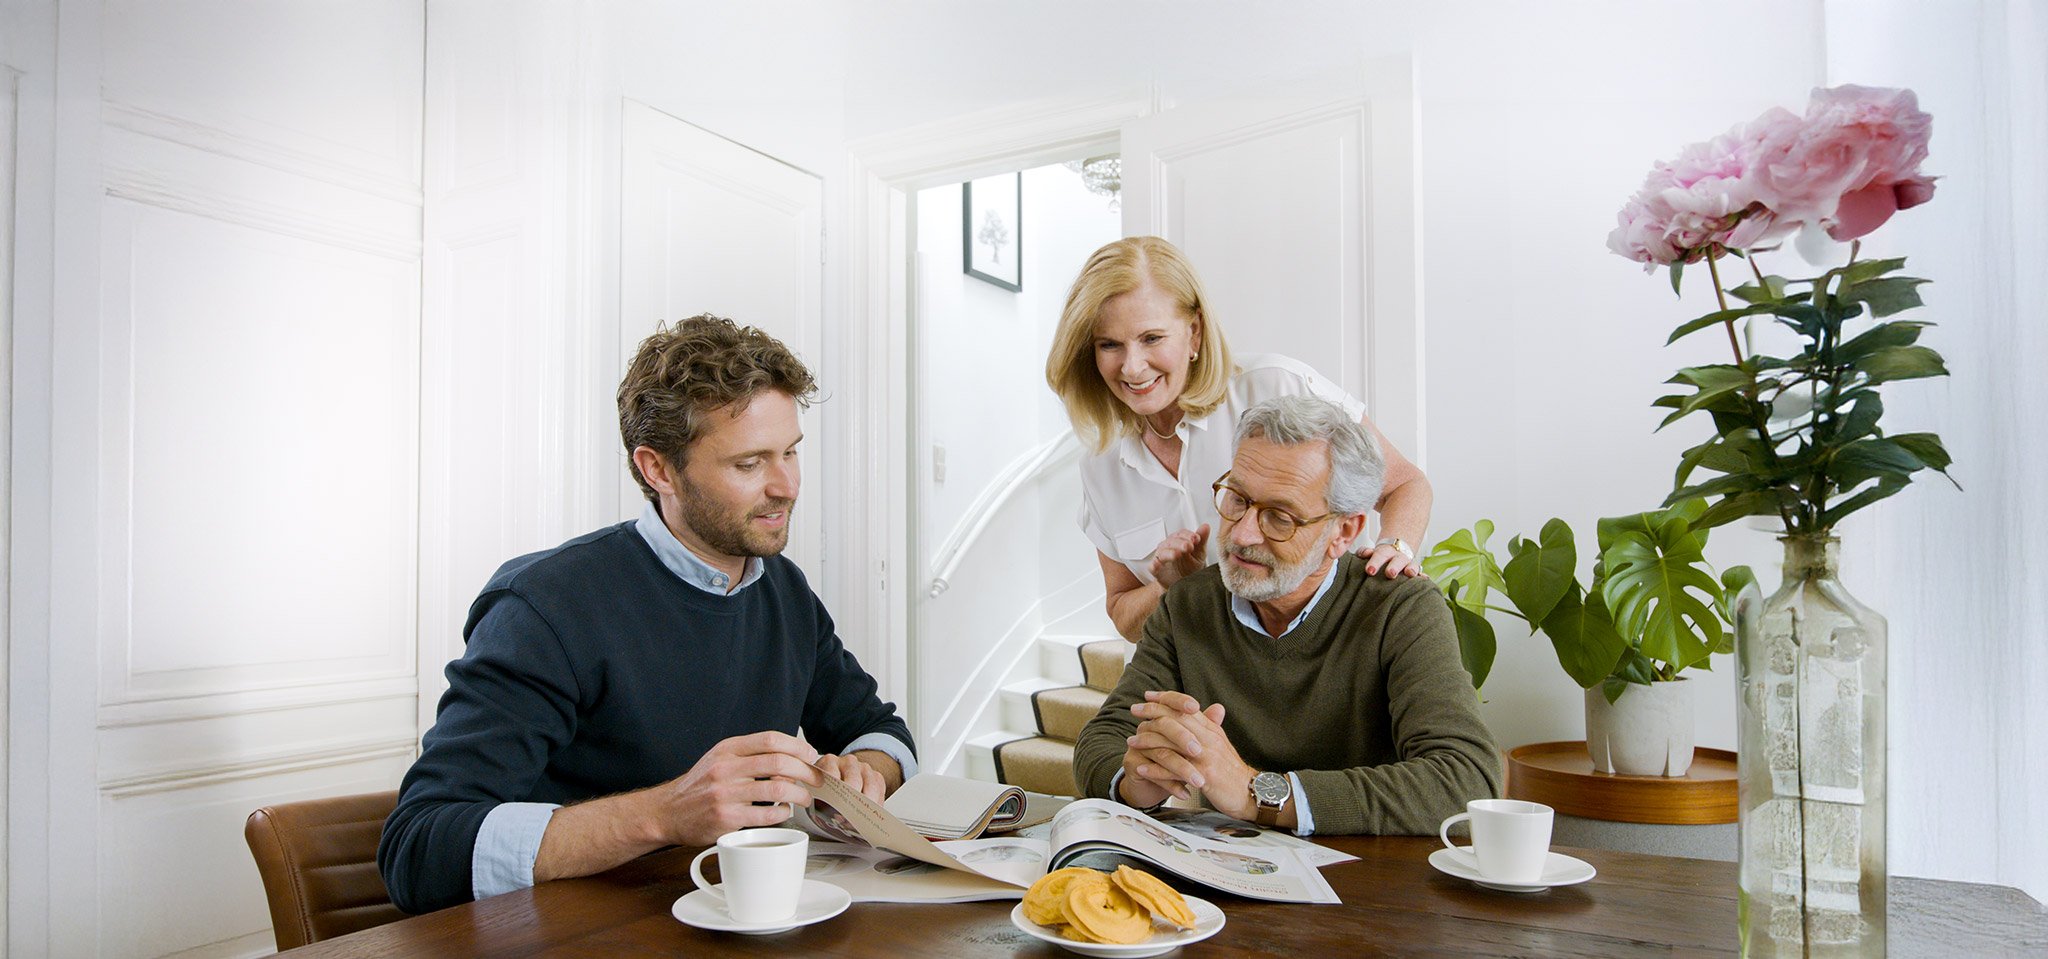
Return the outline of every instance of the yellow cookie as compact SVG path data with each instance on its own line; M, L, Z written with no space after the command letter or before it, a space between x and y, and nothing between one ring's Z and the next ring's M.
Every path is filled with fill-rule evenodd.
M1067 910L1072 926L1093 941L1104 943L1133 944L1150 939L1154 927L1150 915L1118 886L1107 882L1099 884L1077 882L1070 886L1067 898Z
M1155 876L1128 866L1119 866L1112 877L1113 882L1153 916L1184 929L1192 929L1197 920L1183 896Z
M1028 889L1023 900L1025 916L1033 922L1048 927L1067 923L1065 904L1068 891L1073 883L1080 882L1108 884L1108 876L1095 870L1077 867L1071 867L1057 870L1040 878Z

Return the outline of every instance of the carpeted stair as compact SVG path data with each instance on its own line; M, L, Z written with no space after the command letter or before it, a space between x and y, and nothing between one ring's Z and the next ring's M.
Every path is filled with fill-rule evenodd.
M1084 684L1038 689L1029 695L1039 735L998 744L993 751L997 779L1031 791L1059 795L1078 795L1072 769L1074 742L1084 725L1096 714L1122 674L1128 644L1120 638L1082 644L1077 648Z

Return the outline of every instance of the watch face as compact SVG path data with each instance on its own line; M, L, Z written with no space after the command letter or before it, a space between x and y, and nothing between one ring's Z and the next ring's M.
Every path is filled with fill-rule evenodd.
M1257 801L1263 804L1276 806L1284 803L1291 791L1286 777L1277 773L1265 772L1254 776L1251 786Z

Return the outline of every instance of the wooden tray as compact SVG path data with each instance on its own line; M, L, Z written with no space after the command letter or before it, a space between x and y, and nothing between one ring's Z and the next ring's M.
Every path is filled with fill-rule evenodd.
M1693 763L1684 777L1642 777L1595 772L1584 741L1527 744L1509 751L1508 798L1543 803L1564 814L1605 821L1673 825L1706 825L1730 823L1737 821L1736 755L1728 750L1696 748Z

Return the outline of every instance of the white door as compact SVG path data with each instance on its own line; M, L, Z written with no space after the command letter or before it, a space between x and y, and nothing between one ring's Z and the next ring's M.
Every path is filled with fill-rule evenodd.
M395 787L414 753L421 216L420 148L424 6L419 0L371 0L343 5L83 0L65 3L53 101L53 232L36 240L49 261L52 308L19 343L17 429L50 438L48 460L16 460L17 513L36 528L15 565L48 572L28 600L47 612L47 629L14 637L9 953L24 956L248 955L271 945L265 900L241 828L252 809L275 802Z
M819 177L634 101L625 102L621 196L621 265L620 373L640 341L660 324L707 312L760 328L781 340L822 379L822 185ZM820 589L823 517L817 506L826 498L818 491L822 416L815 406L800 418L805 437L798 459L803 479L788 555ZM620 518L638 516L644 499L619 449Z
M1422 462L1421 354L1411 87L1406 61L1376 64L1348 96L1313 100L1270 99L1189 104L1126 123L1122 134L1124 233L1162 236L1184 249L1199 272L1216 316L1236 353L1276 352L1309 363L1367 403L1368 414L1408 456Z

